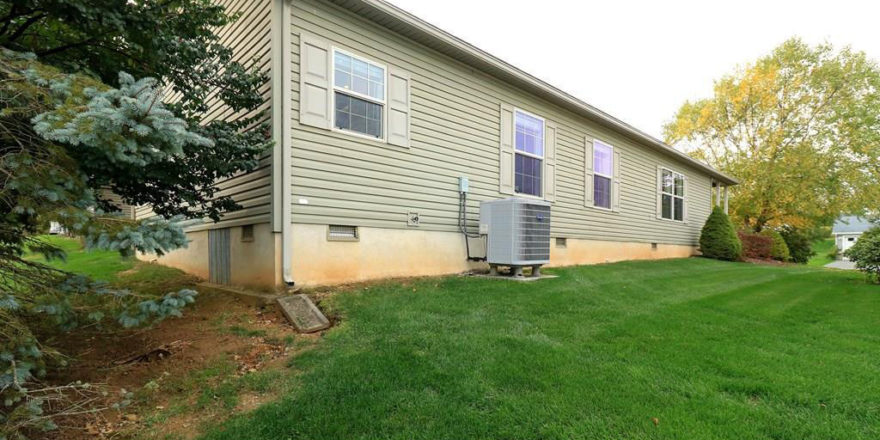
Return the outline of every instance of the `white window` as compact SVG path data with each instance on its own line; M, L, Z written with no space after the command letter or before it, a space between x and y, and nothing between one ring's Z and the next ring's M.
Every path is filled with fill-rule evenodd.
M661 217L665 219L683 221L684 215L684 176L680 174L667 169L662 169L661 186Z
M613 147L597 140L593 140L593 162L594 166L593 183L593 196L594 206L607 209L611 209L612 197L613 165Z
M385 67L334 48L333 55L334 113L334 128L349 131L363 135L380 139L384 139L384 123L386 100L386 71Z
M515 154L515 170L514 189L516 193L541 197L542 193L542 186L544 151L544 119L516 109L514 116L515 134L514 138Z

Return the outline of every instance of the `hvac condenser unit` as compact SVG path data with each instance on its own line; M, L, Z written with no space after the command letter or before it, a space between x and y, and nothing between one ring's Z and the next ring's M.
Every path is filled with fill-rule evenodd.
M497 266L509 266L514 269L515 276L521 274L521 268L527 266L538 267L549 262L550 254L550 204L544 201L521 198L509 198L482 202L480 206L480 234L487 234L487 261L494 271Z

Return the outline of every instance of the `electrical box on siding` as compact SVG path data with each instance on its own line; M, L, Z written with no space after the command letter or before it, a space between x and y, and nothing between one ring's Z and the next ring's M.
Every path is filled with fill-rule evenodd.
M459 192L462 193L468 193L469 189L469 180L468 178L464 176L460 176L459 179Z

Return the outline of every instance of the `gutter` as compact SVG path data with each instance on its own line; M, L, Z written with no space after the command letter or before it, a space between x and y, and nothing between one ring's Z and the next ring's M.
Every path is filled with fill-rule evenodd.
M410 28L423 36L441 44L463 56L466 62L496 76L500 73L528 86L535 93L552 100L570 109L634 139L675 157L707 173L711 176L728 185L739 184L738 180L688 156L663 142L561 90L462 40L384 0L357 0L358 3ZM337 3L351 3L344 1L337 1Z

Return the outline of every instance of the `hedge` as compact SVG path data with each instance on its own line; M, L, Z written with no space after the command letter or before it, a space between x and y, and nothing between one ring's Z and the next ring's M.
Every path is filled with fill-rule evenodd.
M754 233L747 231L739 231L738 236L742 244L742 254L744 258L768 260L772 258L772 248L773 242L772 238L758 233Z

